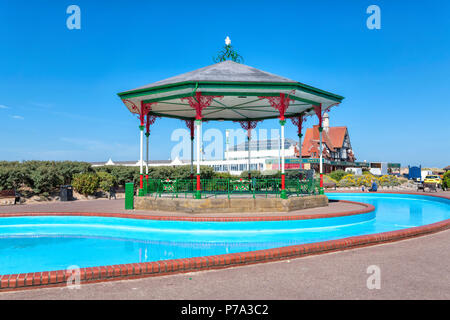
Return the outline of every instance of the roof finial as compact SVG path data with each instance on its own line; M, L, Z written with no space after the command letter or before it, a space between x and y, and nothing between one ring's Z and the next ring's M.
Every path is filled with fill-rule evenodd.
M217 62L222 62L227 60L230 59L235 62L240 63L244 60L242 56L240 55L232 48L231 43L229 36L227 36L225 40L225 45L224 50L220 51L217 56L216 58L213 58L214 62L219 63Z

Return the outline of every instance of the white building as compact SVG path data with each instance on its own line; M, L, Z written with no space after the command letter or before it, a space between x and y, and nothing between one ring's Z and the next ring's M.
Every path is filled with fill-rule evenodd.
M239 175L244 171L248 171L248 141L228 148L225 152L225 159L213 160L204 160L199 163L202 165L211 167L217 172L227 172L234 175ZM251 159L250 164L251 170L266 171L266 160L273 159L279 160L281 156L280 142L277 138L273 140L260 140L250 141L250 155ZM178 157L173 160L155 160L149 161L148 166L172 166L189 165L191 160L180 160ZM140 166L140 161L113 161L110 158L106 163L98 162L93 162L91 166L115 165L136 166ZM297 147L297 143L291 139L285 139L285 157L290 158L295 157L295 151ZM194 160L194 168L198 162ZM144 167L148 164L144 161Z

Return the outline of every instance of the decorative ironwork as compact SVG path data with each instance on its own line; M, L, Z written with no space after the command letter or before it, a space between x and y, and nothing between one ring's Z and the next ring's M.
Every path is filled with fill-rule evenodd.
M247 132L248 137L251 137L251 130L255 129L257 125L261 120L243 120L239 121L233 121L239 123L242 129L246 130Z
M123 100L122 100L125 105L130 109L131 107L132 112L139 114L137 113L139 113L139 109L131 100L125 99Z
M314 105L314 110L319 120L319 131L321 131L322 125L322 119L323 115L322 111L321 104L317 105Z
M242 192L246 192L250 191L250 184L251 184L250 180L243 180L241 177L241 179L237 181L235 180L230 180L230 184L232 188L233 191Z
M219 52L215 58L213 58L213 61L217 63L222 62L227 60L231 60L238 63L243 63L244 59L241 55L237 53L231 45L231 41L228 36L225 40L225 44L224 49Z
M159 116L150 115L148 114L151 110L152 106L153 105L157 103L145 103L141 102L141 108L138 108L135 103L130 100L126 99L122 101L127 107L131 109L133 113L137 114L138 118L140 121L140 126L143 127L145 122L145 126L147 130L147 133L149 133L149 129L150 125L152 125Z
M138 117L139 117L141 125L144 125L145 119L145 118L147 115L151 110L152 105L157 103L145 103L141 102L141 108L140 108Z
M282 179L278 178L262 179L263 178L241 179L201 179L201 184L200 186L202 194L208 194L215 197L223 195L229 198L236 194L253 194L253 198L257 195L268 197L270 194L280 198L282 191ZM196 194L195 181L190 179L171 179L165 178L163 179L149 179L146 193L161 197L162 196L170 196L174 198L184 197L186 198L191 197L192 193ZM285 192L291 196L302 196L306 194L317 194L319 191L319 180L313 179L305 179L301 180L297 178L285 178Z
M190 131L190 136L192 140L194 137L194 120L184 120L186 124L186 125Z
M287 95L284 93L280 93L280 96L268 97L260 96L259 99L267 99L271 105L273 107L277 110L279 111L280 116L279 120L284 120L285 118L285 113L291 101L295 101L293 99L289 98L289 94Z
M182 101L187 100L190 106L194 109L195 109L196 113L195 119L197 120L201 120L202 118L202 110L207 107L211 104L214 98L223 98L223 96L211 96L203 95L200 91L196 91L198 92L195 92L195 97L185 97L181 98Z
M297 128L298 137L299 136L301 136L302 132L301 134L302 130L303 122L306 122L306 118L305 114L301 114L297 116L293 117L290 118L294 126L295 125Z
M146 117L146 133L150 134L150 126L154 124L157 118L160 118L160 116L158 116L147 114Z
M340 105L340 103L335 103L333 104L332 104L323 110L325 112L323 113L328 112L329 112L331 108L331 107Z
M335 103L323 109L322 108L321 104L313 106L316 114L319 119L319 131L322 126L322 122L323 114L330 111L331 107L339 105L341 103Z

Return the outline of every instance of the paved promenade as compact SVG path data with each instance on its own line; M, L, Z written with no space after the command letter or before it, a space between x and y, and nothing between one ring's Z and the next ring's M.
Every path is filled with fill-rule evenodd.
M54 288L38 289L0 293L0 299L447 299L450 299L450 230L430 235L392 243L309 257L217 270L131 280L82 285L80 289ZM369 290L366 285L368 276L367 269L370 265L377 265L381 271L381 288Z

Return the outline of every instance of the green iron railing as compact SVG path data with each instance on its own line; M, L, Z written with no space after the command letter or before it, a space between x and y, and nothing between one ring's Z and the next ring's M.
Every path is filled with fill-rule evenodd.
M258 195L267 197L270 195L280 196L281 192L281 178L275 178L266 179L258 178L246 179L242 178L234 179L201 179L201 193L203 197L225 195L229 198L235 195L249 194L255 197ZM196 179L149 179L144 185L144 194L159 197L163 195L169 195L175 198L183 197L185 198L193 196L196 191ZM286 194L293 196L301 196L319 193L319 181L314 179L305 180L293 179L285 179L285 186Z

